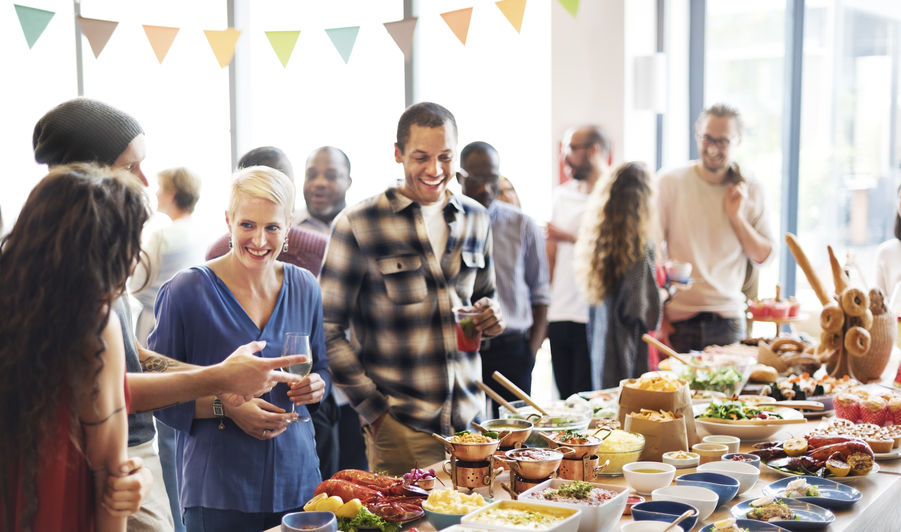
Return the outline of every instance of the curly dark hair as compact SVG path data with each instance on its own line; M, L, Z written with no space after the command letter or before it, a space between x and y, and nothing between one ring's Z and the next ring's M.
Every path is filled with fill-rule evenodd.
M602 189L598 184L592 192L583 219L576 246L576 271L590 303L597 304L621 282L628 269L645 256L647 246L650 240L650 228L652 221L652 188L650 175L645 165L639 162L628 162L618 167Z
M101 357L105 347L101 334L107 323L113 301L123 293L127 279L140 252L140 232L149 215L146 198L135 178L123 171L84 163L56 167L32 190L12 230L0 243L0 425L7 436L0 438L0 513L5 519L0 528L9 529L21 509L21 526L30 530L37 504L37 474L40 459L56 432L61 405L65 405L71 441L80 449L82 431L77 406L84 398L99 394L97 379L103 365ZM17 509L16 493L23 494L24 508ZM98 419L111 413L97 412Z

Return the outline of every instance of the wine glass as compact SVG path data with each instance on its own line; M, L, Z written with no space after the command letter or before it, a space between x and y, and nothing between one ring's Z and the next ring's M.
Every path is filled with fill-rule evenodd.
M294 364L288 367L282 368L283 371L305 377L311 372L313 358L308 335L295 332L286 332L284 338L282 352L282 356L302 355L306 356L306 360L298 364ZM311 417L304 415L298 416L298 421L303 422L307 422L311 421ZM291 407L291 411L295 412L295 405L292 401Z

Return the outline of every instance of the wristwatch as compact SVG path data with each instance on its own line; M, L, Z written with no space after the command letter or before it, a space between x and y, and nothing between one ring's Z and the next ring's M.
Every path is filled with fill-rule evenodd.
M219 430L225 430L224 418L225 417L223 404L221 400L218 396L214 396L214 399L212 405L213 414L218 418L219 422L218 426Z

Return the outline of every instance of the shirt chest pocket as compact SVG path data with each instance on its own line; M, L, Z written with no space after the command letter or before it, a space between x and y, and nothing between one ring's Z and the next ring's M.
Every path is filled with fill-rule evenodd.
M472 270L483 269L485 266L485 258L483 254L471 252L463 251L462 250L461 255L464 270Z
M404 255L379 259L377 263L378 269L384 281L387 295L390 300L396 304L401 305L413 304L423 301L428 294L425 276L422 267L421 257L417 255Z

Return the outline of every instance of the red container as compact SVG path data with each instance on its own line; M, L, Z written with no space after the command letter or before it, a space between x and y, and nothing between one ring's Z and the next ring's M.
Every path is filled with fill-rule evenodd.
M456 329L457 345L459 350L465 352L474 352L479 350L481 341L481 331L476 330L475 334L471 336L467 336L463 328L460 323L456 323Z

